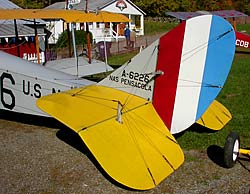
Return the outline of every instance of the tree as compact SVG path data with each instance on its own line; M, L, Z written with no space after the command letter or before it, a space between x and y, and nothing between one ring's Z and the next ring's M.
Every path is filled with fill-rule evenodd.
M191 11L202 10L206 11L225 10L234 9L245 13L249 15L250 13L250 0L197 0L133 0L133 2L145 12L146 12L147 16L164 16L165 12L170 11Z
M235 9L239 11L243 12L249 15L250 13L250 0L132 0L133 4L134 3L147 14L147 16L157 17L160 16L165 16L165 12L170 11L191 11L202 10L209 11L222 10ZM14 3L23 8L43 8L54 3L59 2L66 1L64 0L10 0ZM89 0L94 1L96 0Z
M83 45L87 44L87 40L86 39L87 35L85 34L88 32L81 30L76 30L75 33L75 37L76 45ZM68 47L68 42L69 44L68 37L67 30L63 32L60 35L58 40L56 44L56 48L59 48ZM92 34L90 34L90 39L91 43L93 41Z
M149 0L145 1L141 0L134 0L136 1L132 1L145 12L149 16L155 17L156 16L165 16L165 12L168 11L174 11L178 10L179 6L179 4L174 0Z
M194 0L178 0L177 2L179 6L177 11L195 11L196 9L196 1Z
M36 1L32 0L11 0L11 1L22 8L28 8L32 9L33 8L35 9L42 8L44 4L44 2L39 0L34 0Z
M40 9L45 7L49 5L54 3L64 1L62 0L9 0L22 8L31 9Z
M234 3L234 8L239 11L243 12L249 15L250 15L250 0L236 0Z
M197 0L196 3L197 9L199 10L212 11L219 10L220 8L217 0Z

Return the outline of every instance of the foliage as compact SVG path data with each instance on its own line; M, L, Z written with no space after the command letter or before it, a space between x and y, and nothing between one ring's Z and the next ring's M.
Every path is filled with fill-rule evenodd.
M249 15L250 15L250 0L131 0L147 14L147 16L155 17L156 16L165 16L165 12L170 11L192 11L203 10L210 11L223 10L234 9L245 13ZM64 0L10 0L14 3L18 5L23 8L43 8L56 2L60 2ZM91 0L89 1L93 1L95 0Z
M236 0L234 5L235 9L243 12L249 15L250 15L250 0L238 0L237 2Z
M75 35L76 45L83 45L87 43L87 38L86 40L87 34L87 32L82 30L77 30L76 32L75 30ZM68 33L66 29L65 31L61 33L58 40L56 44L56 48L60 48L67 47L68 45ZM92 35L90 32L90 41L92 44ZM71 33L70 34L71 36Z
M178 5L178 10L174 10L177 11L192 11L196 9L195 7L195 3L191 1L183 0L179 0L177 1L179 6Z
M142 0L134 0L136 1L132 1L139 7L146 12L146 14L153 17L156 16L163 16L166 11L176 11L178 9L178 5L177 1L171 0L160 0L162 1L156 0L146 0L148 1Z
M23 8L30 9L39 9L49 6L49 5L57 2L61 2L63 0L10 0L10 1Z
M250 0L197 0L134 0L133 2L139 7L146 12L147 16L165 16L165 12L170 11L192 11L203 10L210 11L223 10L234 9L245 13L249 15L250 13Z

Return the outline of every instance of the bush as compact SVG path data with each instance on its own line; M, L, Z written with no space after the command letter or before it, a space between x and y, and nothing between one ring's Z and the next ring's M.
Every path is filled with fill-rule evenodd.
M82 30L77 30L76 29L75 34L76 45L83 45L87 43L87 32ZM67 30L65 30L65 31L61 33L58 40L56 44L56 48L61 48L68 47L68 37ZM90 35L90 42L92 43L93 38L92 37L92 33L90 32L89 31ZM70 35L72 38L72 34L70 31ZM71 41L71 42L73 46L73 41Z

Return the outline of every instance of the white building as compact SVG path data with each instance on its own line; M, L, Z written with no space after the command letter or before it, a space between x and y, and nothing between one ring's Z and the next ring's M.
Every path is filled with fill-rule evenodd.
M139 35L144 35L144 17L145 13L132 2L129 0L72 0L68 2L72 3L71 9L80 10L85 11L86 9L89 11L98 11L96 10L106 11L123 14L128 17L132 21L126 24L122 23L88 23L90 32L92 32L94 41L97 42L105 40L108 41L113 41L119 38L124 38L124 27L129 25L130 30L135 29L138 36ZM61 19L56 21L48 21L47 28L53 33L49 39L49 44L55 44L58 39L59 35L67 28L65 24ZM66 5L65 1L63 2L58 2L45 8L47 9L65 9ZM83 28L86 29L86 25L77 23L76 26L76 30L79 30Z

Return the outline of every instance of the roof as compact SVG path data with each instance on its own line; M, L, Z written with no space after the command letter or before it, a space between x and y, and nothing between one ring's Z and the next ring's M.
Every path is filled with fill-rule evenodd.
M244 17L249 16L241 12L234 10L223 10L221 11L213 11L212 14L220 16L225 18L236 17Z
M20 7L8 0L0 0L0 9L20 9Z
M107 6L117 1L115 0L90 0L92 1L88 1L88 10L92 11L101 10ZM46 9L65 9L66 3L65 5L65 1L63 2L58 2L51 5L45 8ZM74 4L73 7L74 10L80 10L85 11L86 7L86 2L85 0L81 0L81 2L77 4ZM127 2L131 4L138 10L144 14L145 14L144 12L131 1L130 0L126 0Z
M113 0L112 1L110 0L96 0L92 1L88 1L88 10L94 11L98 9L100 9L107 4L111 2L113 2ZM65 9L66 5L64 0L63 2L58 2L51 5L45 8L46 9ZM86 1L84 0L80 0L82 1L78 4L73 5L73 9L76 10L83 10L81 11L85 10L86 6Z
M92 1L88 1L88 10L94 11L97 10L101 10L104 6L108 4L113 3L113 0L96 0ZM79 4L73 5L73 9L81 10L85 10L86 6L86 2L85 0L81 0L81 2Z
M15 34L15 29L13 24L4 24L6 25L1 25L0 32L0 38L5 37L13 37L17 36ZM18 36L35 36L35 34L34 29L25 25L17 25L18 32ZM46 34L44 32L44 28L38 28L37 31L38 31L38 35L42 35Z
M204 11L188 12L166 12L166 15L169 15L177 18L181 20L186 20L193 17L201 15L211 14L220 16L224 18L241 17L249 16L241 12L234 10L222 10L220 11L210 11L212 12Z
M9 20L6 20L0 19L0 26L1 24L0 33L0 37L13 37L15 36L15 32L13 19ZM18 20L16 21L17 25L18 31L19 36L34 36L34 29L25 25L21 25L24 24L26 24L33 25L33 21ZM0 9L5 10L20 10L23 9L12 2L8 0L0 0ZM40 35L44 34L44 29L38 28L38 34ZM44 21L40 20L35 21L38 22L41 24L45 25Z

